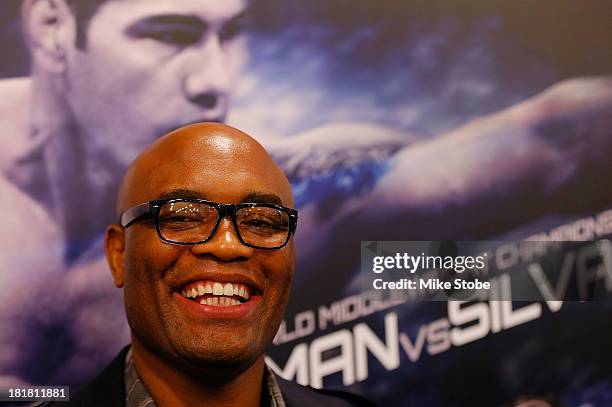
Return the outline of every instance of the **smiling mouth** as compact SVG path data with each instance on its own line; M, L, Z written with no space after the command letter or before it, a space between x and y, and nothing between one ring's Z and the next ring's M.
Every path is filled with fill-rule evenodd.
M184 297L199 304L224 307L238 306L250 300L255 293L253 289L244 284L238 283L224 283L208 280L203 280L189 285L180 290L180 294Z

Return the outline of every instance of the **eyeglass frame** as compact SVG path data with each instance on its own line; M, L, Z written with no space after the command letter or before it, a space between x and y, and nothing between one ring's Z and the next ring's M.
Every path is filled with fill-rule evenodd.
M298 212L296 209L285 207L280 205L265 203L246 203L230 204L217 202L194 198L168 198L170 199L153 200L136 205L125 210L120 214L118 223L121 227L126 228L144 216L149 215L154 219L157 233L159 238L166 243L180 245L195 245L205 243L211 240L214 236L222 219L229 216L235 229L236 235L242 244L255 249L266 250L279 250L286 246L297 228ZM208 238L201 241L193 242L177 242L164 238L161 232L160 225L160 210L164 205L174 202L183 202L205 204L215 208L217 211L217 219L213 228ZM247 243L243 239L239 230L236 218L236 214L238 210L243 208L262 207L276 208L289 214L289 227L286 240L282 245L273 247L262 247Z

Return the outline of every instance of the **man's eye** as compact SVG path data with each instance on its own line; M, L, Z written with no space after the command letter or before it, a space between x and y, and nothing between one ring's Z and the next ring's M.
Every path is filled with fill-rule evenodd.
M236 38L245 33L248 24L246 19L230 23L223 28L219 33L219 38L221 42L227 42L232 40Z
M203 221L201 217L196 215L192 215L186 214L187 215L179 214L175 214L173 215L169 215L160 217L160 225L163 227L172 227L177 226L184 227L190 225L195 225L200 223Z
M151 31L141 36L144 38L148 38L171 45L182 46L188 46L197 43L201 38L201 32L195 30L181 29L169 29L165 30L159 30Z
M283 231L281 230L286 230L286 225L283 225L283 223L278 221L259 217L260 218L252 218L246 219L241 222L242 225L250 229L265 230L272 232Z
M275 224L257 219L253 219L246 222L244 222L247 226L263 228L263 227L270 228L274 228Z

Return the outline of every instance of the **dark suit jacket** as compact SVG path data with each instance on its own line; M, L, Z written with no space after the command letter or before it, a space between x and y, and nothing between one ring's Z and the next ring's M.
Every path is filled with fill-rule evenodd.
M79 390L70 394L70 402L51 402L42 404L45 406L64 407L68 406L81 407L125 407L124 372L125 355L129 347L125 347L119 354L96 378ZM316 389L299 385L276 376L277 381L285 401L288 407L348 407L352 406L365 407L376 407L373 403L357 395L341 391Z

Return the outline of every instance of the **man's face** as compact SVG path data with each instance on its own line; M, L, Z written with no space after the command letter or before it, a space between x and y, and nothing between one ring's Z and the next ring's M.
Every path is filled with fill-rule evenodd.
M127 316L134 336L156 354L194 366L232 366L239 369L254 362L271 342L282 319L290 288L295 259L293 242L280 250L265 250L253 249L241 244L229 218L224 218L210 241L190 247L164 243L158 238L153 221L138 222L126 228L124 292ZM287 182L265 153L255 151L230 139L218 137L188 148L164 148L158 161L154 160L151 168L143 171L147 176L143 180L139 178L134 191L130 193L130 205L162 197L199 197L216 202L233 203L252 201L275 202L285 206L292 206L291 193ZM234 294L207 293L204 297L212 298L216 297L219 305L203 305L184 295L188 292L216 284L227 290L226 283L232 283ZM232 296L236 299L249 297L249 301L239 304L226 303L223 298ZM249 290L246 295L236 294L236 288Z
M70 47L67 53L66 90L68 103L78 125L85 135L84 146L89 157L100 157L105 162L116 162L123 168L155 138L180 125L200 121L223 121L227 112L229 95L246 55L245 40L241 30L244 24L246 0L109 0L99 7L89 23L85 48Z

